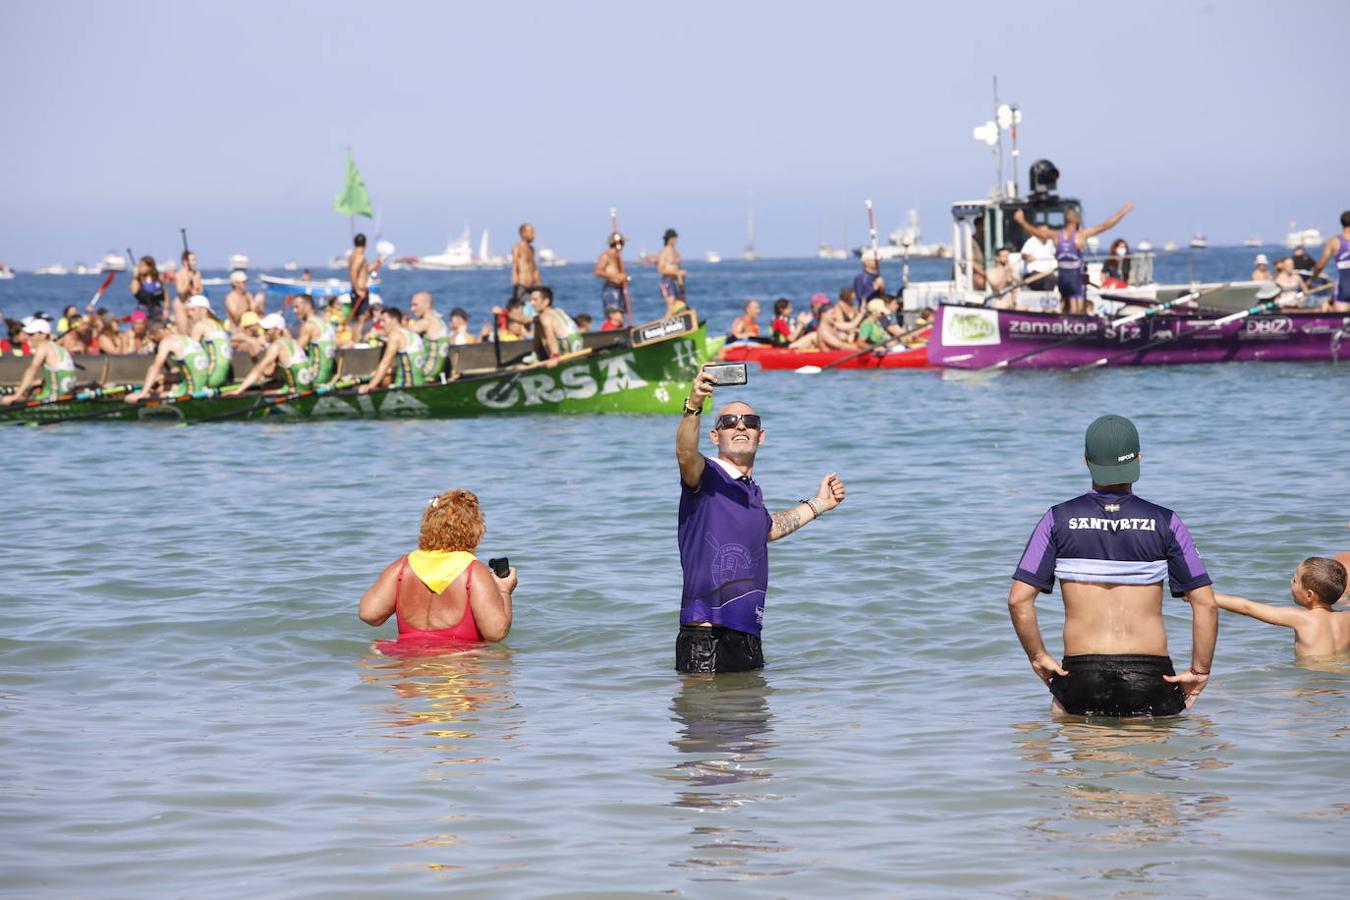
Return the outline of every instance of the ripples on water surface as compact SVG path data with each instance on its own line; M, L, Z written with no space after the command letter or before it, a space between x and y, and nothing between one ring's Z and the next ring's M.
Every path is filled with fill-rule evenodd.
M676 418L550 417L448 422L239 423L197 428L116 425L0 430L7 488L0 679L0 873L13 895L355 896L463 890L512 895L607 891L701 895L1268 895L1277 889L1328 897L1346 888L1348 671L1295 666L1288 632L1223 613L1215 680L1191 715L1160 723L1054 722L1006 618L1007 577L1042 509L1083 489L1082 428L1105 410L1134 416L1145 439L1143 494L1182 511L1221 589L1287 603L1287 575L1305 555L1348 549L1345 404L1350 368L1252 364L1070 375L1018 372L984 383L923 372L753 373L747 395L765 415L768 437L756 473L774 507L812 492L821 473L838 469L850 486L846 505L774 549L764 672L682 681L670 671L680 582L674 535L678 491L671 449ZM477 489L489 518L482 556L509 554L522 573L509 644L458 656L402 660L371 653L373 635L355 616L357 598L385 563L412 546L425 498L453 484ZM1173 656L1188 658L1189 608L1167 602ZM1058 599L1041 604L1042 628L1058 648Z

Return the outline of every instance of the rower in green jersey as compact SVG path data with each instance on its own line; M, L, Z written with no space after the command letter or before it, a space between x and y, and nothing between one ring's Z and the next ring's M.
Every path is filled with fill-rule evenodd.
M424 291L414 294L411 300L411 308L415 317L408 323L411 329L421 335L426 347L424 376L426 381L436 381L445 368L449 347L449 329L441 316L434 308L434 303L430 293Z
M241 393L256 384L270 378L280 383L277 393L291 393L309 389L313 383L313 375L309 358L289 332L284 317L276 312L264 317L259 324L263 328L268 345L267 349L245 379L235 388L224 393L232 395Z
M422 385L424 380L426 345L419 334L406 327L404 314L400 309L391 307L383 310L382 317L385 351L375 371L368 382L358 389L363 394L382 387L401 388Z
M147 327L146 337L156 345L155 357L145 375L141 389L125 396L126 403L135 403L151 397L179 397L195 393L206 388L209 365L207 354L200 343L189 337L178 333L162 321L152 319ZM175 370L179 377L177 383L171 385L158 383L167 365Z
M30 361L15 392L0 399L0 403L7 405L24 400L30 388L40 383L39 390L33 400L48 401L72 392L76 382L76 368L70 353L53 339L51 325L46 319L31 318L24 321L22 330L32 349Z
M337 335L335 326L318 311L311 296L303 293L294 299L294 310L302 323L297 336L297 342L307 355L312 373L312 384L328 384L336 374Z
M206 388L220 388L228 381L232 362L232 350L230 338L220 321L214 317L208 298L201 294L190 297L185 305L189 328L188 335L201 345L207 356Z

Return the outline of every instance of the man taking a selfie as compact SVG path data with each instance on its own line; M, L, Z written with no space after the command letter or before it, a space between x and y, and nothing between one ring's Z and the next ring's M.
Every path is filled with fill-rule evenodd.
M705 457L699 450L699 430L704 401L711 398L718 383L715 372L732 369L730 365L701 370L695 378L677 431L676 454L681 476L678 539L683 576L680 627L676 645L676 670L683 673L714 673L758 669L764 666L760 637L768 579L767 543L789 535L843 501L846 487L834 472L823 477L816 496L772 515L765 508L761 489L751 476L757 450L765 438L762 420L749 404L737 401L725 405L718 414L708 437L717 448L717 457Z

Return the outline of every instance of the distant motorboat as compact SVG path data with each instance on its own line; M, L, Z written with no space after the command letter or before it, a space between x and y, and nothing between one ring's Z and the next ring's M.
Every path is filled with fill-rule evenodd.
M559 267L567 265L567 260L558 257L554 251L548 248L539 248L536 253L536 258L537 264L541 267Z
M47 266L39 267L33 271L35 275L65 275L69 273L63 265L57 263Z
M1203 233L1197 232L1190 240L1188 246L1192 249L1206 249L1208 246L1207 238Z
M1142 240L1136 243L1136 250L1142 252L1150 252L1154 249L1152 243L1147 240Z
M828 242L822 242L819 246L816 255L818 259L829 260L843 260L848 258L848 251L843 248L836 248Z
M424 256L414 257L409 264L411 268L433 270L470 269L476 264L471 244L469 226L467 222L459 237L450 241L441 253Z
M1243 242L1245 247L1252 248L1257 248L1263 246L1263 244L1259 236L1249 235Z
M81 262L76 262L73 267L72 272L77 275L94 274L98 274L102 271L96 267L92 268L87 266Z
M722 258L718 252L713 250L708 250L704 256L704 261L709 264L716 264L721 262Z
M249 258L246 254L240 253L234 253L229 257L228 268L232 270L247 270L251 264Z
M300 267L297 262L292 260L284 262L283 266L283 271L298 271Z
M100 270L103 272L122 272L127 270L128 264L126 257L119 253L113 251L109 251L103 255L100 261Z
M906 224L890 233L887 244L879 245L877 254L881 261L909 258L944 258L950 256L950 249L947 245L939 243L927 244L923 243L920 228L918 210L910 208L907 213ZM871 246L860 246L853 249L854 256L861 257L864 252L871 253Z
M0 280L7 280L15 278L15 272L2 262L0 262Z
M1299 229L1294 221L1290 221L1290 231L1285 235L1284 246L1291 250L1301 247L1318 246L1322 245L1324 241L1323 236L1319 229L1312 227L1304 229Z

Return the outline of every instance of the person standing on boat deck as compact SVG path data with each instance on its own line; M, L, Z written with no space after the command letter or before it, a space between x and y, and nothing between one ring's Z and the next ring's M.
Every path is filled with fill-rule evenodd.
M615 232L609 237L609 247L600 255L594 270L594 275L602 280L601 295L601 310L611 306L625 309L624 292L629 279L624 266L622 255L625 240L622 234Z
M1056 269L1055 257L1055 247L1052 241L1044 240L1035 234L1031 234L1021 248L1020 253L1025 270L1024 283L1028 290L1047 291L1054 287L1050 275Z
M756 454L765 437L761 419L749 404L733 401L722 408L708 437L717 447L717 457L705 457L699 450L699 429L704 402L712 398L715 384L710 373L702 370L695 378L675 438L681 486L678 538L683 584L675 666L680 673L709 673L752 670L764 667L761 633L768 580L767 544L790 534L839 505L845 499L845 486L834 472L823 476L816 496L780 512L768 513L760 487L751 477Z
M350 307L343 311L344 319L350 319L353 313L363 312L369 297L370 267L366 254L366 236L361 232L353 237L353 248L348 258L348 275L351 288L350 297Z
M1114 228L1133 208L1133 204L1127 201L1120 210L1101 224L1088 228L1081 228L1081 214L1075 207L1065 211L1065 227L1057 232L1046 225L1034 225L1027 220L1021 208L1014 211L1014 221L1029 233L1048 241L1053 239L1058 269L1058 285L1061 296L1061 313L1080 315L1086 314L1086 275L1083 265L1083 254L1087 239Z
M294 310L301 323L297 336L297 344L307 357L312 375L312 383L318 385L326 384L333 380L336 373L337 332L335 326L317 308L310 294L300 294L294 300Z
M139 307L144 310L150 319L162 319L165 313L166 295L165 286L153 258L149 256L143 256L137 264L130 283L129 288Z
M535 230L533 224L525 223L520 226L518 231L520 239L513 247L511 258L512 286L512 299L528 300L531 290L541 283L534 250Z
M681 266L682 261L677 248L678 234L673 228L666 230L663 236L664 245L657 259L657 267L660 278L660 289L666 304L666 317L676 315L688 308L686 300L686 280L687 272Z
M0 398L0 404L8 405L25 400L28 390L40 381L40 389L34 399L40 401L50 400L73 391L76 383L76 368L70 353L53 340L50 321L39 318L30 318L23 321L21 332L31 349L32 355L18 386L13 393Z
M885 290L885 280L879 273L879 265L877 257L869 251L863 251L861 259L863 271L856 275L852 283L852 288L860 307L865 307L868 301L881 296Z
M179 328L187 328L186 302L194 296L204 295L203 277L197 267L196 254L189 250L184 250L181 255L181 264L174 278L176 295L174 308L175 312L174 321Z
M433 381L439 377L445 366L448 357L449 345L449 330L443 318L434 308L434 303L431 293L421 290L413 295L410 304L413 316L408 326L421 336L426 345L424 376L427 381Z
M1125 417L1106 415L1094 420L1085 433L1085 461L1092 478L1091 492L1051 507L1038 522L1015 571L1008 601L1013 626L1033 669L1056 699L1051 710L1079 715L1129 716L1178 714L1191 706L1208 683L1218 627L1217 605L1210 578L1186 526L1175 512L1136 496L1131 489L1140 476L1141 449L1136 427ZM1192 609L1191 668L1176 676L1169 657L1162 607L1164 577L1174 597L1184 596ZM1047 652L1037 621L1035 603L1038 593L1051 593L1058 577L1065 608L1062 663Z
M1112 242L1107 259L1103 261L1102 272L1102 283L1101 287L1105 290L1122 290L1129 287L1131 268L1130 248L1128 242L1122 238L1118 238Z
M1334 255L1337 273L1336 287L1333 294L1323 304L1324 311L1341 312L1350 312L1350 209L1341 214L1340 220L1342 227L1341 233L1328 239L1321 257L1312 270L1310 280L1315 282Z

